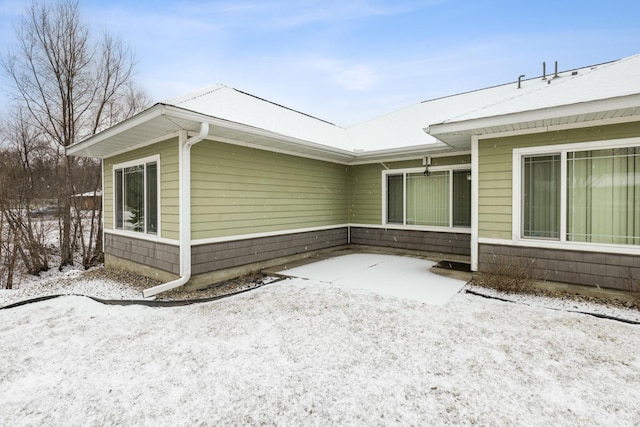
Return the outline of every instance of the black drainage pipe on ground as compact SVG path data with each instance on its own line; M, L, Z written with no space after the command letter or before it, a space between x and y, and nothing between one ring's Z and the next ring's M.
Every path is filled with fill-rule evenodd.
M543 307L551 310L560 311L574 313L592 316L598 318L606 319L620 322L635 325L640 325L640 322L628 319L620 318L603 314L587 312L576 310L568 310L556 308L548 307ZM467 289L466 288L465 293L489 299L499 300L500 301L512 303L518 303L530 306L532 305L515 301L499 297L492 296L488 295L478 292Z
M79 294L60 294L44 296L21 301L0 307L0 310L9 309L60 297L73 296L85 297L102 304L123 306L140 305L150 307L170 307L183 306L214 301L237 295L260 288L268 284L275 283L285 279L279 279L266 283L261 283L260 285L230 293L207 298L180 300L121 300L105 299Z

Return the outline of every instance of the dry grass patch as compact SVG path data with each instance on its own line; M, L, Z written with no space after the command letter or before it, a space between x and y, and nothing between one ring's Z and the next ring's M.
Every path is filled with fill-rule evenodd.
M493 260L483 266L483 269L477 277L476 280L480 285L508 293L529 293L533 292L535 283L546 279L546 275L542 273L534 266L535 260L518 257L502 255L494 255Z

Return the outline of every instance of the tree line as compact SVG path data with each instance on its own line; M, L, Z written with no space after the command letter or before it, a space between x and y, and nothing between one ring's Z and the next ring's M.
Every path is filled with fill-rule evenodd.
M53 258L59 269L78 262L86 269L103 261L102 234L101 169L100 160L65 156L64 148L83 140L141 111L149 105L149 95L133 81L135 58L130 49L117 37L107 32L96 35L83 20L78 1L64 0L56 3L34 1L26 7L20 22L16 27L17 45L2 58L0 69L10 81L11 106L0 119L0 288L12 288L16 282L17 273L37 274L50 269Z

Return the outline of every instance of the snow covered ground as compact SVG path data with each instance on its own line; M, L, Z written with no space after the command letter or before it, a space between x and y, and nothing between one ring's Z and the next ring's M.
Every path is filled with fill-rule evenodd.
M122 282L96 277L92 278L80 267L67 267L61 272L54 268L42 273L39 277L25 275L15 289L8 290L0 289L0 307L21 301L49 295L83 295L106 299L140 299L142 295L142 289Z
M458 280L436 275L428 271L437 263L428 260L414 257L382 254L356 253L331 258L281 271L279 273L326 283L331 283L343 287L362 290L388 296L393 296L438 305L445 304L449 299L460 291L465 284L463 280Z
M0 311L0 425L275 425L445 425L449 424L512 425L640 425L640 326L543 307L548 302L534 299L509 303L458 292L445 304L437 305L297 278L284 280L230 298L182 307L106 306L83 297L67 296ZM101 284L105 297L110 281Z

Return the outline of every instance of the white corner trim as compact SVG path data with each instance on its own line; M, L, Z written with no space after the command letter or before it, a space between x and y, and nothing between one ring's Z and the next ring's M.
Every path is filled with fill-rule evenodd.
M512 224L511 233L513 241L517 241L522 233L521 217L522 211L522 202L521 198L522 190L522 154L515 148L512 153L512 200L511 204L512 216Z
M478 248L479 224L479 181L479 141L477 136L472 136L471 143L471 225L471 240L470 244L471 264L471 271L478 271L478 261L479 257Z

